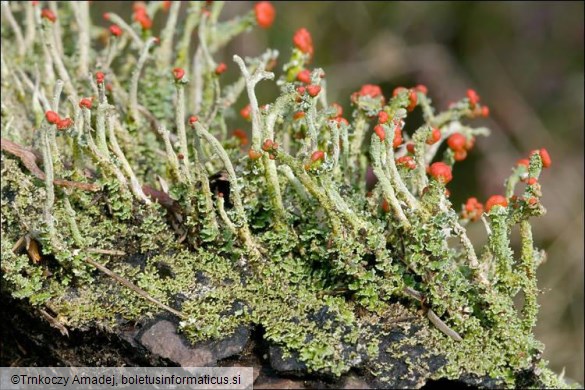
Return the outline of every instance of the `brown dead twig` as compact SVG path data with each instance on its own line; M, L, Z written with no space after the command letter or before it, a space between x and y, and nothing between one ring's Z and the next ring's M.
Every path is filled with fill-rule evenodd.
M32 152L9 140L0 137L0 142L1 150L11 154L19 158L26 168L36 177L41 180L45 180L45 173L38 167L36 155ZM56 185L63 187L76 188L87 191L99 191L99 186L89 183L83 183L64 180L56 179L52 182Z
M68 337L69 335L67 328L57 319L49 314L48 312L43 309L39 309L39 311L42 317L53 327L59 330L62 335Z
M41 180L45 180L45 173L41 170L37 164L38 158L35 153L7 139L0 138L0 142L1 150L6 152L20 159L24 166L37 178ZM145 194L149 196L153 201L157 201L164 207L176 213L180 212L180 208L177 202L170 197L167 193L157 190L145 185L142 188ZM53 183L58 186L62 187L75 188L82 190L95 192L100 190L100 186L90 183L83 183L59 179L55 179Z
M96 262L89 258L86 258L85 261L89 264L126 287L130 289L140 296L146 300L184 320L187 319L186 315L178 311L159 301L153 297L145 291L134 284L128 280L118 275L112 271L101 264Z

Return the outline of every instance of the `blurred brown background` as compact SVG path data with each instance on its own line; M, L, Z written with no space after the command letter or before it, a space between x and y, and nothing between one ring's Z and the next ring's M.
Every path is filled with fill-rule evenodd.
M566 377L583 383L584 348L583 323L583 231L584 37L584 2L274 2L278 17L270 30L256 29L237 38L217 59L225 61L230 68L225 78L235 77L237 73L230 56L235 54L254 56L271 47L280 50L282 60L289 56L292 36L296 28L305 27L312 33L315 49L313 65L326 69L329 102L336 101L349 109L349 94L365 83L379 83L388 97L397 85L412 86L421 82L429 87L429 94L438 109L443 109L451 102L464 96L467 88L475 88L491 111L490 119L471 122L475 126L486 125L494 131L490 137L477 140L476 148L467 160L457 165L454 179L450 186L453 204L459 204L472 195L483 201L492 194L503 193L503 182L518 159L526 157L533 148L547 147L554 165L542 175L543 202L549 213L534 223L534 236L538 246L547 249L549 259L539 270L539 286L542 290L540 315L536 335L546 345L545 356L558 373L566 368ZM129 19L130 7L120 2L95 2L93 8L96 22L102 24L101 14L104 10L115 11ZM222 19L252 10L254 2L227 2ZM259 85L261 103L269 102L276 89L265 82ZM470 229L476 243L484 241L482 225L477 224Z

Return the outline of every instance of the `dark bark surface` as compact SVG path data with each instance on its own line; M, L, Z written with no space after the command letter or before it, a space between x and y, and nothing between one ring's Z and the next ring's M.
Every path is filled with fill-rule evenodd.
M1 366L204 366L237 366L254 367L254 388L381 388L389 385L368 374L367 364L361 369L354 369L340 378L306 373L306 366L294 356L284 357L281 347L268 344L263 338L263 330L257 327L242 327L225 339L200 343L192 345L183 336L176 332L177 320L171 316L163 315L111 331L104 329L69 330L67 336L51 325L34 309L2 293ZM458 388L477 387L497 388L503 386L499 378L489 378L466 374L456 381L445 379L423 381L423 388L442 388L446 386ZM525 386L539 386L533 372L522 372L517 375ZM421 383L414 372L412 381L398 381L390 383L391 387L413 387ZM386 372L389 376L398 375L405 366L403 362L394 361L390 365L395 372ZM426 362L433 369L441 368L443 357L439 356ZM411 360L423 354L419 347L413 347L407 354ZM384 340L384 344L393 343L393 337L406 337L397 333ZM381 354L379 360L392 359Z

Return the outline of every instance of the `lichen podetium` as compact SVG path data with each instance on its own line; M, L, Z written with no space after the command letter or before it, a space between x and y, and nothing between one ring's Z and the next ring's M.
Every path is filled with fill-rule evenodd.
M489 134L487 129L469 127L466 120L490 113L474 90L444 112L436 113L425 87L397 88L388 100L377 85L365 85L350 97L354 111L345 118L339 104L328 104L325 71L309 67L315 53L310 33L303 27L294 36L292 53L279 72L273 73L278 53L273 50L246 60L234 55L234 64L218 64L213 56L236 36L257 25L268 29L275 19L274 7L265 1L245 15L219 22L223 2L136 3L131 23L111 12L104 15L111 24L104 28L92 24L88 2L71 2L46 11L36 2L3 2L2 47L2 287L15 297L49 310L64 327L81 328L98 325L109 329L168 310L181 319L181 331L193 342L226 336L242 324L262 325L266 339L298 355L311 371L339 375L380 353L403 354L399 341L384 349L374 327L408 315L418 318L417 340L432 354L444 356L447 362L432 376L456 378L463 372L497 378L514 387L517 371L535 369L546 386L564 386L540 358L541 345L532 334L538 310L535 270L545 255L534 247L529 218L544 214L538 175L552 162L545 150L536 151L512 170L503 196L491 198L485 208L474 198L462 206L451 204L445 186L453 177L453 165L471 152L476 136ZM482 219L488 233L488 241L478 254L466 234L465 224ZM260 107L255 92L258 83L275 82L281 93L274 102ZM237 112L249 104L243 112L250 121L251 133L228 131ZM402 130L412 111L421 109L425 123L410 136ZM510 247L510 230L519 225L522 248L516 255ZM166 23L159 39L152 34L152 21L161 12ZM225 71L241 76L226 86ZM514 297L524 295L523 308L514 307ZM377 176L374 184L365 180L368 168ZM194 38L199 42L194 54L189 49ZM246 104L234 106L242 94ZM519 183L526 188L516 195Z

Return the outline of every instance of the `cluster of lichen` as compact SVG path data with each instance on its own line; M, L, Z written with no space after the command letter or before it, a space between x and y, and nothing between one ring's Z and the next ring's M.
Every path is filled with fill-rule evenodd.
M529 166L517 166L508 180L507 207L496 205L482 216L489 238L479 257L466 234L465 223L446 196L444 182L426 174L443 141L457 132L469 139L488 130L470 128L461 121L476 115L480 106L465 98L436 115L425 90L401 90L387 102L382 95L366 89L354 94L352 120L348 123L327 100L324 71L313 68L306 83L296 79L308 67L313 53L306 36L297 44L277 81L281 94L274 102L260 108L255 93L256 83L276 77L266 69L274 66L278 53L270 50L254 59L233 58L243 75L231 85L224 85L213 55L234 37L257 24L253 13L220 23L221 3L173 2L167 10L161 1L137 6L151 18L161 12L169 13L159 41L137 18L131 26L112 12L106 18L120 27L100 51L94 40L103 36L104 29L91 24L87 2L50 5L56 20L45 16L38 5L26 2L3 5L2 43L2 276L11 295L48 309L64 327L114 326L160 312L161 308L91 265L97 262L161 303L179 310L182 331L193 341L222 337L242 324L261 324L268 340L296 352L309 368L339 374L378 354L378 340L370 325L385 322L397 301L425 310L430 320L419 337L434 354L446 356L448 362L438 374L456 378L462 371L502 378L512 385L515 371L543 366L539 356L542 347L531 335L537 313L535 269L544 256L533 245L528 218L543 214L538 181L526 186L523 196L513 197L519 179L538 178L543 164L540 154L532 153ZM425 121L411 136L413 167L395 162L408 153L405 142L394 146L394 126L403 127L415 94ZM245 139L230 136L228 130L235 114L234 104L245 90L250 103L251 145L244 148ZM32 175L21 146L42 152L42 175ZM509 245L510 230L519 224L523 248L516 258ZM47 121L47 110L73 120L62 126ZM439 159L451 168L455 162L453 152L448 148ZM30 241L40 244L41 261L32 261ZM366 172L370 166L378 181L369 192ZM389 118L374 133L371 129L381 111ZM517 311L513 299L522 292L525 305ZM221 171L222 191L209 178ZM434 128L440 131L438 142L428 145ZM195 36L199 45L191 58L190 47Z

